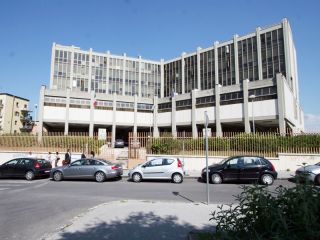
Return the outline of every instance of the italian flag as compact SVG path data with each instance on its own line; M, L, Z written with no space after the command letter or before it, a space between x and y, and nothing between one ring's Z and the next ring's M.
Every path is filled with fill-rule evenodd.
M93 107L94 107L98 106L97 105L96 93L94 94Z

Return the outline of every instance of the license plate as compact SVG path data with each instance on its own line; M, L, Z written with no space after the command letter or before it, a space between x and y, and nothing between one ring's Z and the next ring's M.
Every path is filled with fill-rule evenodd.
M45 173L49 173L50 171L51 170L47 170L46 172L45 170Z

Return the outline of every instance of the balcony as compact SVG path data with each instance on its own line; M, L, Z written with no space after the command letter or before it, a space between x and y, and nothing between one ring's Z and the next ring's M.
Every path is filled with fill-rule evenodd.
M25 125L22 127L20 129L21 132L31 132L33 128L33 124L29 124L31 125Z
M23 122L32 122L32 117L30 116L22 116L24 115L20 116L20 120Z

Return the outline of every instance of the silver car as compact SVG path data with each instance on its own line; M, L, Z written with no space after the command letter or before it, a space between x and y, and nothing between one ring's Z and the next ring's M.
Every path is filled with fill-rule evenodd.
M51 178L56 181L60 181L63 179L94 179L98 182L102 182L109 178L115 178L119 177L123 174L123 170L121 166L116 164L113 164L109 161L98 159L90 159L86 158L84 159L80 159L73 162L71 164L55 168L52 169L50 175Z
M171 180L175 183L182 183L184 175L183 163L177 158L156 158L139 165L129 171L129 179L131 179L135 182L139 182L144 179L166 179Z
M300 178L313 182L318 185L320 185L320 162L314 165L310 165L301 167L297 169L295 173L296 175L296 177Z

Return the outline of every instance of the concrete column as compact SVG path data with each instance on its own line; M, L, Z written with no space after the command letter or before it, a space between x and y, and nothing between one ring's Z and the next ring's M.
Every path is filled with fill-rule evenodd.
M200 61L200 53L201 47L198 47L197 50L197 89L200 90L201 90L201 75L200 66L201 68Z
M176 120L176 96L174 96L176 95L172 96L172 112L171 117L172 123L171 121L172 127L172 135L175 139L177 137L177 133Z
M55 49L56 43L54 42L52 46L52 50L51 61L50 81L50 89L53 89L53 81L54 69L55 53Z
M182 89L182 94L186 93L185 92L185 70L184 72L185 66L185 62L184 58L185 54L184 51L181 56L181 73Z
M89 50L89 76L88 80L89 79L88 83L89 87L88 85L88 90L89 94L91 92L92 76L92 51L93 51L91 47Z
M288 82L290 87L293 88L292 79L291 58L290 53L290 47L291 45L289 39L289 30L288 21L285 17L282 21L283 34L284 44L285 63L286 71L286 76L287 82Z
M154 96L154 100L153 105L154 103L153 114L153 137L159 137L159 130L157 122L158 110L158 97L156 96Z
M215 101L216 103L215 107L216 129L216 136L221 137L222 137L222 130L220 118L220 91L221 85L217 84L216 83L215 92Z
M218 63L218 46L219 42L216 41L214 44L214 48L215 66L215 115L216 131L216 135L220 137L222 136L222 130L220 118L220 90L221 86L219 83Z
M215 66L215 85L216 87L219 83L219 79L218 64L218 46L219 42L215 41L217 42L214 42L214 50Z
M261 28L259 27L257 28L256 29L256 34L257 46L258 68L258 72L259 80L262 80L263 79L262 68L262 63L261 46L261 41L260 34Z
M71 57L70 72L70 80L69 87L71 91L73 87L74 69L74 56L75 50L73 45L72 44L71 51ZM68 89L68 86L67 87Z
M251 132L250 125L249 117L248 104L249 98L248 93L248 89L249 79L244 79L246 80L243 80L243 112L243 116L245 129L245 133L249 133Z
M284 80L282 74L278 73L276 74L277 92L278 112L279 130L281 135L285 135L286 133L285 113L285 106L284 87Z
M161 71L160 78L160 84L161 82L160 89L160 97L163 98L164 96L164 59L161 59L160 62L160 73Z
M113 93L113 116L112 131L112 146L114 147L116 135L116 93Z
M139 56L139 66L138 81L138 96L140 97L142 96L141 89L141 68L142 70L141 66L142 62L142 58L143 57ZM161 85L162 87L162 83L161 81ZM163 76L162 73L161 76Z
M126 64L126 53L124 53L123 56L124 56L123 59L123 73L122 77L123 79L122 94L124 97L125 93L125 78Z
M198 132L196 122L196 90L192 90L191 94L192 104L191 114L192 128L192 136L193 138L197 138L198 136Z
M138 98L136 94L134 96L134 122L133 133L135 137L137 134L137 98Z
M110 51L107 51L107 59L106 74L106 94L109 94L109 83L110 69L109 70L110 62Z
M46 86L42 85L40 91L39 97L38 112L38 142L41 143L42 143L43 127L43 121L44 105L45 87Z
M66 107L65 122L64 131L64 135L68 135L69 129L69 116L70 100L70 90L71 92L70 88L67 88L66 93Z
M238 52L238 35L234 35L233 38L234 48L234 52L235 68L235 76L236 84L239 84L239 69ZM231 60L232 62L232 59ZM230 64L231 66L231 63Z
M95 92L93 91L91 91L90 98L90 115L89 132L89 137L93 137L94 129L94 106L95 96Z

